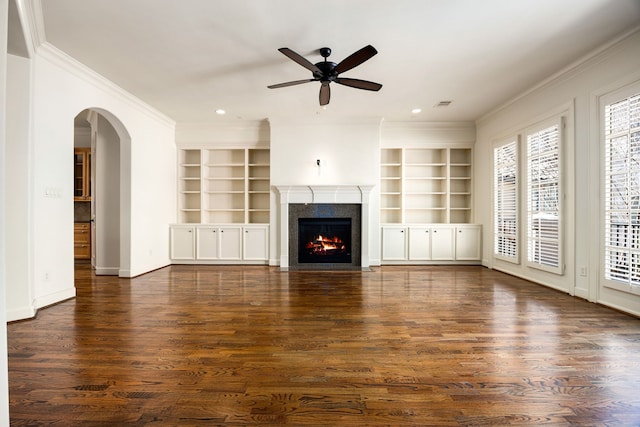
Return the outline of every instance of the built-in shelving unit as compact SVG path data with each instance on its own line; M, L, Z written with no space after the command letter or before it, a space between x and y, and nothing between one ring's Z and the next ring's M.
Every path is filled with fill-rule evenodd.
M402 196L403 192L402 171L402 158L403 156L402 149L383 149L381 153L381 181L380 186L381 190L381 223L402 223Z
M469 223L471 220L471 209L472 205L471 200L471 181L472 173L471 169L472 163L471 161L472 157L471 149L449 149L449 160L448 164L449 170L448 174L449 182L449 223Z
M469 223L471 219L471 163L472 155L471 148L386 148L381 150L381 224L423 224L446 223Z
M221 149L181 149L179 168L179 222L186 224L265 224L269 222L270 195L270 158L268 149L233 148Z
M201 220L201 150L180 150L179 157L179 181L178 185L180 213L179 218L179 222L184 223L199 223Z
M248 223L269 223L270 193L270 154L268 149L252 149L248 151L248 176L247 189Z

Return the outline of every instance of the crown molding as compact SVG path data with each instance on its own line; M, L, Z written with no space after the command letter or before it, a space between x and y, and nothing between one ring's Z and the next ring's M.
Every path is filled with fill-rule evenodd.
M15 4L23 27L23 31L30 58L36 52L40 45L46 41L46 37L44 21L43 17L41 0L15 0Z
M45 41L40 46L37 51L37 55L49 62L57 66L102 91L107 93L117 98L153 119L171 128L175 128L175 121L125 90L106 78L91 69L49 43Z

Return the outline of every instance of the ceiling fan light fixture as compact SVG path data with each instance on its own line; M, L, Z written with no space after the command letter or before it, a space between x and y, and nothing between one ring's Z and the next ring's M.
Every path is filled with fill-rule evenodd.
M335 63L326 59L331 53L331 49L327 47L323 47L319 51L324 60L315 64L294 51L285 47L278 49L279 51L290 59L312 72L312 78L281 83L267 86L270 89L280 88L317 81L321 83L319 98L320 107L329 104L331 91L329 84L334 83L358 89L373 91L378 91L382 88L382 84L368 81L350 78L345 78L338 76L342 73L352 69L373 57L377 52L373 46L368 45L350 55L339 63Z

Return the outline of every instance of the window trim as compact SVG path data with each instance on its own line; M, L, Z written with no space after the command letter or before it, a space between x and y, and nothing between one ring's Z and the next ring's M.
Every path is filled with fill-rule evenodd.
M520 264L520 250L521 244L520 233L521 229L520 222L520 184L521 180L520 171L520 135L515 135L499 140L494 143L492 152L493 156L492 194L493 198L492 203L492 216L493 232L492 251L494 259L516 264ZM496 160L496 151L512 144L515 146L515 160L514 164L515 170L515 241L515 255L511 257L497 252L497 238L503 235L497 230L496 223L498 211L497 207L496 190L497 167Z
M606 130L606 109L607 105L613 104L640 93L640 81L636 81L617 89L606 93L598 97L598 125L599 129L598 134L600 170L600 179L599 186L602 196L600 202L600 216L599 225L600 229L599 260L600 271L599 278L601 283L604 287L635 295L640 295L640 286L607 279L606 258L606 232L607 210L606 194L607 178L607 153Z
M525 265L531 268L559 275L563 275L565 270L565 206L565 182L564 151L566 143L565 131L566 133L565 119L563 115L558 115L539 122L526 128L523 134L523 156L525 174L523 175L526 192L525 205L523 217L526 249ZM558 131L558 177L557 181L558 189L558 241L558 249L557 266L551 266L535 262L530 259L529 250L532 239L530 227L530 217L531 213L529 209L530 187L529 177L530 175L530 161L528 139L530 135L557 125Z

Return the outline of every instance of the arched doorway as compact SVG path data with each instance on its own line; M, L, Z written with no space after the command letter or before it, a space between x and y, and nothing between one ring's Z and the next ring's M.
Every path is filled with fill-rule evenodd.
M74 120L75 136L74 146L90 146L91 157L91 202L75 202L74 214L77 220L79 211L84 220L89 219L91 226L92 263L97 275L117 275L121 277L130 277L131 202L131 138L123 123L114 115L108 111L100 108L90 108L80 112Z

